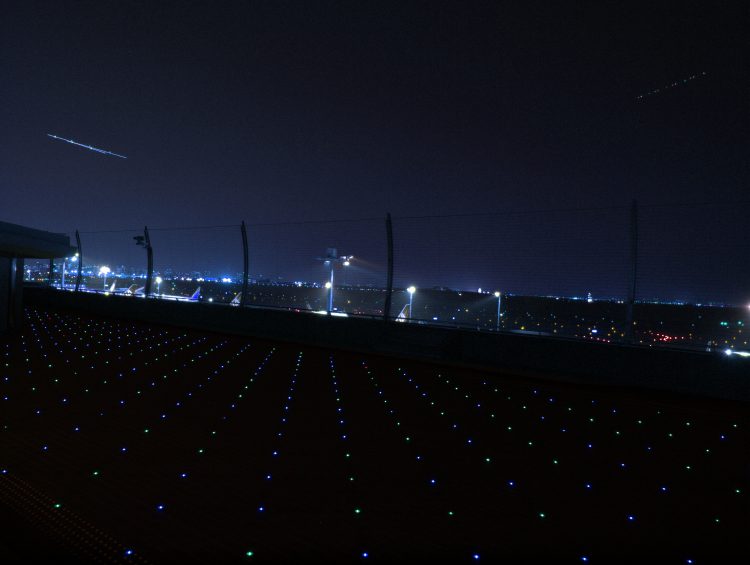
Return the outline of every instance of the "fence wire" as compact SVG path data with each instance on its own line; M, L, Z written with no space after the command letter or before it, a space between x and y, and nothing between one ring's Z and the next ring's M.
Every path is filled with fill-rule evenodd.
M393 282L390 311L385 313L389 264L385 218L368 218L247 224L248 291L242 296L245 261L241 225L155 227L149 231L153 255L151 294L154 298L211 302L218 304L317 312L346 316L388 317L407 323L447 325L491 331L527 332L596 340L720 347L748 346L743 323L750 297L750 263L745 259L750 245L746 227L750 202L662 206L626 206L559 210L501 211L441 216L394 216L393 221ZM144 234L142 229L81 232L82 268L80 291L144 295L147 284L146 249L133 238ZM56 259L51 274L47 262L28 262L26 279L50 282L54 287L72 289L76 284L77 258ZM723 305L720 315L704 307Z

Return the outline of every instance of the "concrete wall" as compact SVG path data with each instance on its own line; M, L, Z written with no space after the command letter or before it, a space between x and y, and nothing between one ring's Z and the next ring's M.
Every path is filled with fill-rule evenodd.
M176 326L357 351L370 352L420 360L433 361L498 371L506 371L555 380L601 385L657 389L733 400L750 401L750 360L718 353L689 352L642 347L626 346L526 335L498 334L365 319L332 317L313 314L198 303L189 303L130 297L75 293L45 288L26 288L27 304L70 309L79 312Z

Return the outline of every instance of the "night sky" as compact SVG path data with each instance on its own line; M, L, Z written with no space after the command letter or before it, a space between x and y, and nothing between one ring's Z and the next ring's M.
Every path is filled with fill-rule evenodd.
M748 167L747 8L743 2L618 3L318 2L5 2L0 15L0 220L63 232L134 228L312 220L456 214L618 206L624 211L596 216L603 229L580 258L627 256L627 206L634 197L644 204L715 203L688 216L684 209L655 208L653 239L666 238L662 256L700 243L700 254L718 253L734 284L719 293L744 301L748 270L730 271L738 253L747 257L747 229L732 202L747 200ZM524 246L528 232L545 233L527 254L532 258L552 242L568 239L567 253L579 249L580 218L568 217L563 230L571 239L549 231L546 216L515 217L500 239L485 231L473 246L470 219L451 226L439 237L428 231L421 243L432 250L407 273L420 284L437 284L436 248L488 266L462 278L445 276L446 284L484 285L529 286L523 262L504 270L498 261ZM703 262L680 273L676 291L696 298L716 280L716 265ZM51 139L49 133L128 156L125 161ZM596 289L625 284L626 272L600 276ZM370 254L363 242L332 241L344 252ZM485 240L502 239L506 248L484 260ZM703 222L694 231L669 238L697 217ZM301 247L280 238L274 256L284 258L283 248ZM402 222L403 241L421 229ZM459 233L463 254L438 239L454 240ZM690 287L696 276L710 270L714 277ZM587 288L580 284L558 289L571 292ZM372 264L383 264L373 251ZM186 259L174 250L175 262Z

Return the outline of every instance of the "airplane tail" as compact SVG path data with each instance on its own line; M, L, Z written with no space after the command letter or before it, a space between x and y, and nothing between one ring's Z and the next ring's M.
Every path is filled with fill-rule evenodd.
M116 281L114 281L111 286L109 290L110 294L111 293L115 291L116 284Z
M199 300L201 288L200 285L190 298L191 301L195 301Z
M241 304L241 300L242 292L240 292L236 294L236 295L230 303L232 305L239 305Z
M409 309L409 305L407 303L402 309L398 315L396 319L396 321L403 322L405 322L407 318L411 318L411 313Z

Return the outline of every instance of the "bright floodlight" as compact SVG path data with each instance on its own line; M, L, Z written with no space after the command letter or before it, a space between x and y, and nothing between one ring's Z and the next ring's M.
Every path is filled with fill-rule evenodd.
M412 286L411 286L407 288L407 291L411 294L412 294L416 292L416 287Z
M71 262L76 262L78 258L78 254L76 252L76 255L70 258Z
M499 298L500 297L500 293L499 291L495 291L494 296Z
M155 278L155 282L158 284L161 284L163 280L160 276L158 276Z
M723 352L728 356L731 356L733 352L732 351L731 349L727 349Z
M100 276L104 275L105 276L111 272L111 270L110 268L106 266L102 266L99 270L99 274Z
M350 262L347 260L348 261L344 261L343 265L346 266L350 266Z
M328 280L325 284L325 288L328 289L332 288L331 287L331 284Z

